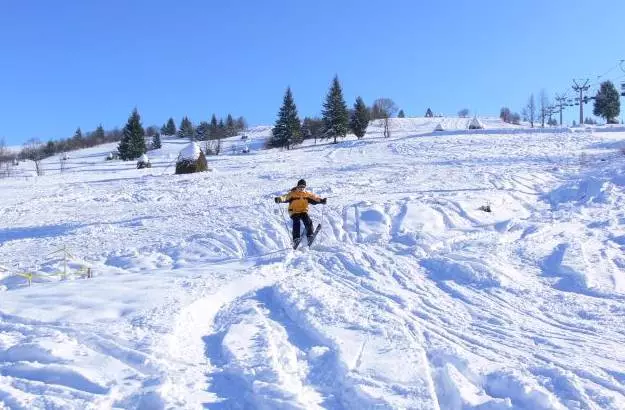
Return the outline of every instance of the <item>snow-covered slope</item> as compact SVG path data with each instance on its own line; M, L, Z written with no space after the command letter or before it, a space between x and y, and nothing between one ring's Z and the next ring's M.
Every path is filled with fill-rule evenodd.
M44 177L0 179L0 264L11 271L0 276L5 291L0 293L0 409L204 408L461 409L625 409L625 157L620 152L625 134L617 132L505 132L504 126L483 119L486 131L468 133L457 118L443 125L456 133L430 134L441 118L393 120L392 138L384 139L374 123L363 141L349 139L336 145L307 143L290 151L252 149L246 156L224 148L224 155L208 158L211 173L174 176L172 163L187 141L165 138L163 148L149 153L153 168L137 170L133 162L103 161L114 145L71 153L62 174L58 158L46 160ZM312 218L324 226L313 248L291 251L284 207L271 199L289 189L300 178L306 178L309 188L329 201L310 210ZM70 252L68 270L92 269L93 279L59 275L65 267L62 255L54 252L64 247ZM269 130L267 126L247 135L260 147ZM36 272L29 288L24 277L9 274Z

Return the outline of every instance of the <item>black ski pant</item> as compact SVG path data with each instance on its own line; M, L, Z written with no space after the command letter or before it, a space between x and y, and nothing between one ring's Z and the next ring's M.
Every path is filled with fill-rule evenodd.
M314 231L312 225L312 221L307 213L298 213L290 216L293 222L293 230L292 232L293 236L293 240L295 241L299 240L300 236L300 232L301 228L300 221L303 221L306 231L307 237L310 239Z

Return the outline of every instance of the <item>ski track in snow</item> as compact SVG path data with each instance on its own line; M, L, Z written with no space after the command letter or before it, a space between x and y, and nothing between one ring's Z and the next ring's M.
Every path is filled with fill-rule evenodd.
M133 164L102 159L114 145L73 152L62 175L56 157L46 161L46 176L33 178L23 168L16 178L0 180L0 264L15 272L26 270L41 273L28 288L20 276L0 275L0 404L0 408L21 409L185 408L238 409L403 409L625 409L625 193L625 157L617 153L624 134L601 130L537 132L504 126L496 120L486 120L486 132L463 132L468 118L394 119L391 138L381 138L381 125L373 122L365 139L302 146L288 152L257 150L269 129L260 127L249 132L252 154L209 157L212 172L176 177L170 164L185 142L166 138L163 149L149 153L154 168L135 170ZM284 213L271 199L305 176L312 190L328 199L322 229L313 248L291 251ZM65 245L73 252L70 268L91 265L97 277L86 280L44 276L62 270L63 260L50 253ZM310 211L316 224L323 215L319 205ZM448 132L431 133L439 122ZM488 204L493 212L479 210Z

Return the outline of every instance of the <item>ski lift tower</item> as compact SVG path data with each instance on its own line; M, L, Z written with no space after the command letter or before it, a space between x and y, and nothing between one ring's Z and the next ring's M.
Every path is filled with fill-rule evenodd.
M621 91L620 95L625 97L625 81L622 81L620 85L621 89ZM625 60L620 60L619 66L621 70L625 73L625 69L624 66ZM621 114L621 123L623 123L623 114Z

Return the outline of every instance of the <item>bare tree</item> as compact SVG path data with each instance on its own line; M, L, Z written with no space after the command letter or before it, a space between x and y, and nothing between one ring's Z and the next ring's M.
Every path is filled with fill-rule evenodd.
M548 96L545 90L543 88L540 92L539 97L539 102L540 106L539 109L541 120L541 127L544 128L545 126L545 121L546 119L549 115L549 105L550 105Z
M6 146L5 139L0 137L0 176L7 176L7 177L11 175L12 168L14 160L13 156L11 156L9 151Z
M388 98L380 98L375 100L373 105L372 112L379 114L383 120L384 128L384 137L386 138L390 137L389 118L391 117L397 112L398 108L392 99Z
M43 151L41 148L41 143L38 139L32 138L23 144L22 154L25 159L31 160L34 162L37 175L39 176L43 175L43 169L41 165L41 161L43 158Z
M534 94L532 93L523 111L524 116L526 116L527 120L528 121L529 121L532 128L534 127L534 122L536 119L536 106L535 101Z
M465 108L464 108L459 111L458 112L458 116L462 118L467 118L469 114L469 109Z

